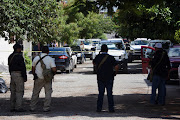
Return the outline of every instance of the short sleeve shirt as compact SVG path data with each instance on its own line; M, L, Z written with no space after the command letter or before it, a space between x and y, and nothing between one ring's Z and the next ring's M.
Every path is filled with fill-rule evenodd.
M43 79L44 79L43 74L42 75L43 70L41 66L41 62L40 61L37 65L38 60L39 62L40 57L38 56L36 56L33 61L32 66L35 67L36 65L35 72L37 74L38 78ZM46 66L47 70L48 69L55 67L56 67L55 62L53 58L49 56L45 56L47 57L43 58L43 61ZM41 58L46 55L48 54L45 53L41 53Z
M114 57L110 55L108 55L108 58L106 60L97 71L97 80L103 81L114 80L114 67L118 64ZM98 65L100 64L102 60L107 54L101 54L97 55L93 62L94 62L96 66L100 66Z

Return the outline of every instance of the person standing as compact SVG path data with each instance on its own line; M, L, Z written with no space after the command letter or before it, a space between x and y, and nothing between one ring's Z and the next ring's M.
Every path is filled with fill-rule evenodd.
M32 66L32 72L34 76L34 85L31 101L30 106L30 110L31 112L35 111L36 107L37 102L38 104L39 94L40 92L43 87L44 87L45 91L45 97L44 106L43 108L44 112L49 112L50 110L51 99L52 89L52 80L48 81L46 81L43 75L43 70L41 64L41 62L42 64L41 59L45 65L47 69L51 69L53 74L55 75L56 71L56 67L55 62L49 55L48 57L49 50L48 46L44 46L43 48L42 46L42 52L40 56L36 56L33 61Z
M165 101L166 91L165 83L168 78L168 71L169 71L171 67L170 68L170 63L169 58L166 51L164 49L163 51L162 44L160 43L156 43L155 46L155 52L150 62L150 64L152 71L151 70L152 74L152 92L151 96L150 103L153 104L165 105ZM158 88L158 96L156 96L156 91Z
M15 44L13 47L14 51L8 58L8 62L9 70L11 77L10 88L11 94L10 98L11 106L11 112L23 112L25 111L22 107L24 91L24 82L28 81L27 80L26 68L23 56L21 50L22 50L22 46L19 44Z
M108 102L109 112L115 112L114 109L114 102L112 93L113 87L114 76L115 76L119 69L119 66L116 61L114 57L108 54L108 48L105 44L101 46L101 50L99 55L97 55L93 61L93 63L96 67L97 73L97 77L98 89L99 93L97 103L97 112L101 112L102 110L103 100L105 89L106 87L107 92ZM115 68L115 72L114 70Z

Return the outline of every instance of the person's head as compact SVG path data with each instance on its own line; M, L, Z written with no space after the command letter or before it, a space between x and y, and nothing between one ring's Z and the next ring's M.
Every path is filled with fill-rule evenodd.
M108 52L108 48L106 44L103 44L101 47L101 52Z
M48 46L43 46L42 49L42 53L47 53L48 54L49 53L49 49Z
M162 44L160 43L156 43L155 45L155 49L158 50L162 49Z
M17 43L13 46L14 52L21 52L22 48L23 47L19 44Z

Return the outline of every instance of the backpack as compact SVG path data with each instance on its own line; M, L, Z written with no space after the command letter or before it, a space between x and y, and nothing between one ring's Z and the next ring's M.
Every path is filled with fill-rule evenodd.
M42 72L44 79L46 82L50 82L53 78L54 76L51 69L52 68L48 69L47 70L46 66L40 56L39 54L42 70L43 68L43 72Z
M8 91L8 87L6 86L5 82L1 77L0 79L0 93L6 93Z

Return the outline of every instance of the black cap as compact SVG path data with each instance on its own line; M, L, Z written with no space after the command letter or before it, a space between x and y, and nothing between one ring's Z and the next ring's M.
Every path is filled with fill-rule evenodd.
M14 50L18 50L16 49L21 48L23 47L21 45L16 43L13 47Z

